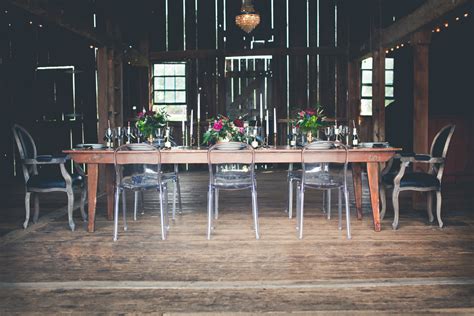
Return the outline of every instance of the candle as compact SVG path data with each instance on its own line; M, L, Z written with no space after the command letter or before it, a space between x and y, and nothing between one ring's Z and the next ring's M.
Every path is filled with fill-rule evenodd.
M193 109L191 109L190 125L190 138L192 138L193 134Z
M263 94L260 94L260 120L262 126L263 114Z
M269 132L269 119L268 108L266 111L266 135L268 138Z
M200 93L198 93L197 106L197 121L200 121Z
M111 128L110 125L110 120L108 120L108 128L110 129Z
M185 131L185 122L183 119L182 124L182 132L184 135Z
M274 122L273 131L276 136L277 133L277 123L276 112L276 108L274 108Z

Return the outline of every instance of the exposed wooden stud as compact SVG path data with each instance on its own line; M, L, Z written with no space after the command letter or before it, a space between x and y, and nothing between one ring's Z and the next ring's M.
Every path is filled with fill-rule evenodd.
M373 54L372 88L372 107L373 129L373 141L381 141L385 140L385 50L380 46Z

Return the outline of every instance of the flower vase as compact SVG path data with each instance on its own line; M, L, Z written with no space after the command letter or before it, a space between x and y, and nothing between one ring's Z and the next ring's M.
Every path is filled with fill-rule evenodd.
M312 131L308 131L306 135L306 137L307 143L312 143L313 139Z

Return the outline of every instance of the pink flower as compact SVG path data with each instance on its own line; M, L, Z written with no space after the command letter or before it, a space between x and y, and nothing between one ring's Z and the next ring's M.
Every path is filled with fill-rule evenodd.
M306 111L301 111L297 114L301 117L304 117L306 113L304 112Z
M306 111L306 115L307 114L311 116L316 114L316 111L312 109L306 109L305 113Z
M244 127L239 127L239 132L242 134L244 134L245 130Z
M213 126L213 129L216 131L220 131L223 127L222 120L218 120L220 121L216 121Z

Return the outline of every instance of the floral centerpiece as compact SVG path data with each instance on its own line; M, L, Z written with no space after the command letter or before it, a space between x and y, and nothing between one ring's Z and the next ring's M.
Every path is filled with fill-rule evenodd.
M326 125L323 121L326 117L324 114L323 108L318 104L315 109L310 108L297 112L295 123L297 128L302 132L306 133L308 142L312 142L313 135L317 135L318 129Z
M205 132L203 136L203 144L208 144L215 143L223 141L231 141L244 142L246 139L245 131L243 123L240 119L235 119L233 120L226 116L222 115L218 115L214 120L214 123L212 123L208 131Z
M163 109L157 112L153 111L145 111L138 113L136 125L139 131L143 134L145 138L151 140L155 134L156 130L165 127L168 118L168 114Z

